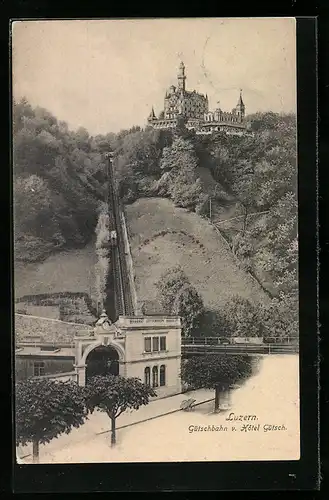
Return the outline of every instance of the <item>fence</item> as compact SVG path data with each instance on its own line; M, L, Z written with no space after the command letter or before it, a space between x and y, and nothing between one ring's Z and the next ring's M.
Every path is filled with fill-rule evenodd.
M296 337L289 337L285 338L277 337L266 338L260 337L186 337L182 339L182 345L206 345L210 346L215 345L236 345L234 346L243 345L267 345L271 344L276 345L296 345L299 343L299 339Z

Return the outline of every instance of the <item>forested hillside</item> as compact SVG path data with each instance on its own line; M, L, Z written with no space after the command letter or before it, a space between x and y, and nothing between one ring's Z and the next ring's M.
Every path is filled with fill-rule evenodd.
M145 178L154 173L153 164L157 164L161 155L162 135L144 133L137 127L120 133L93 137L82 127L75 131L70 131L66 123L58 120L46 110L38 107L32 108L24 98L13 106L13 185L15 257L17 261L34 262L40 261L55 251L83 246L93 237L98 215L98 209L105 194L105 178L106 172L103 153L111 149L115 150L117 155L116 169L121 191L128 198L136 195L135 183L140 191ZM130 169L134 169L133 176L125 178Z
M249 116L254 135L241 137L220 134L209 136L198 136L191 132L178 129L173 135L166 133L161 137L161 148L154 139L160 133L149 129L128 134L117 152L117 173L122 195L131 202L146 196L168 197L178 206L211 218L230 243L233 251L245 269L256 272L256 268L268 282L273 293L294 289L296 285L297 233L297 194L296 131L295 116L268 113ZM239 222L229 223L227 214ZM225 220L225 225L219 224Z
M172 133L162 133L161 145L162 151L155 145L160 133L150 129L127 134L123 146L117 150L118 179L122 196L129 203L145 197L169 198L176 206L203 216L215 226L218 233L226 239L239 266L242 270L251 274L267 291L272 300L264 307L255 307L239 293L225 307L231 317L238 318L238 323L232 326L231 331L265 331L267 336L296 335L298 331L298 279L297 270L298 248L297 225L297 207L296 120L294 115L280 115L273 113L259 113L248 117L254 134L240 137L217 134L210 136L201 136L186 130L183 123ZM149 213L145 215L145 221L153 215ZM153 235L148 235L148 241L152 241ZM200 268L204 264L200 255ZM172 232L168 225L168 234ZM134 211L135 204L129 212Z
M75 132L69 131L65 123L59 121L42 107L33 109L25 100L14 104L13 115L14 211L15 256L17 260L30 261L39 261L56 250L82 246L87 243L93 233L97 217L97 208L104 189L102 172L103 166L98 146L85 129L81 128Z
M270 317L285 318L282 330L289 324L292 331L296 331L298 321L297 308L297 201L296 126L294 115L280 115L273 113L259 113L248 117L255 135L238 137L221 134L202 136L186 130L183 119L173 132L136 127L113 134L92 136L83 128L71 132L65 123L58 120L44 109L31 107L25 100L14 104L14 200L15 256L17 261L38 262L56 251L83 247L94 237L101 204L105 194L105 166L103 152L114 150L114 171L121 199L127 206L143 198L168 198L177 207L197 214L207 219L227 241L241 270L252 274L272 296L271 310L262 311L262 323ZM236 300L233 307L242 310L246 306Z

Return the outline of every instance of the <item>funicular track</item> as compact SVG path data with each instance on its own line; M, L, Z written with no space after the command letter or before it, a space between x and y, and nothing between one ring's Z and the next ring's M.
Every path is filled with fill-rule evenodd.
M116 316L113 320L117 319L119 315L134 315L134 310L131 290L130 285L128 268L126 260L124 238L123 230L121 221L122 211L114 180L112 161L108 161L108 200L107 198L110 225L110 231L116 231L116 242L111 247L111 281L112 295L114 304L112 308L113 310L112 316Z

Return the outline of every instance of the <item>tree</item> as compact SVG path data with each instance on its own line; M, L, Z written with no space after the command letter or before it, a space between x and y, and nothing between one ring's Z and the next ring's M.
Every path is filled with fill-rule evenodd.
M162 157L160 163L160 167L163 172L168 171L174 169L178 172L180 168L187 167L197 167L197 159L193 143L181 137L176 137L171 145L164 148L162 152Z
M182 365L181 377L184 382L195 389L202 388L215 389L215 412L219 411L220 392L229 390L231 385L241 382L251 376L253 372L253 367L252 358L248 356L206 355L207 356L193 357L186 360Z
M286 293L297 292L298 288L297 264L298 258L297 221L297 202L295 194L291 192L287 192L271 209L266 219L266 226L263 231L266 235L266 241L259 250L256 255L260 268L269 273L277 289Z
M259 336L265 339L296 338L298 335L298 295L295 293L288 293L280 292L278 296L273 298L266 304L255 305L248 300L238 296L233 297L226 305L221 316L222 320L222 330L226 335L238 337L248 337Z
M181 317L182 323L182 332L184 336L191 336L195 333L199 333L199 329L204 311L204 307L202 298L195 288L190 284L186 284L181 287L173 303L172 312Z
M45 379L26 379L28 380L16 382L16 441L17 445L25 445L31 442L33 447L33 463L39 462L39 443L44 444L64 433L68 434L74 427L78 428L82 425L87 417L88 413L85 403L83 389L73 382L62 382Z
M99 200L103 195L102 176L100 172L105 169L100 156L95 150L95 141L92 141L85 129L81 128L76 132L69 131L67 125L59 121L48 111L40 107L32 108L24 98L20 103L14 103L13 111L14 129L13 143L15 223L15 242L16 258L20 260L33 261L41 260L60 247L76 247L86 242L93 236Z
M181 266L174 266L163 273L159 280L156 284L156 287L160 295L160 300L162 305L166 311L170 311L173 307L174 302L179 292L184 285L188 285L189 281Z
M162 275L156 285L160 298L161 304L168 313L179 315L182 321L182 332L184 336L190 335L194 332L198 331L204 312L204 307L202 298L195 288L191 283L180 266L175 266Z
M203 337L220 337L224 335L228 335L231 334L227 331L225 319L222 312L217 310L205 310L200 322L200 332Z
M201 181L196 175L196 173L194 169L190 167L185 167L180 169L177 175L175 175L173 184L169 188L169 192L173 201L176 206L192 210L195 210L200 203L203 197Z
M269 341L273 339L272 341L286 339L292 340L298 338L299 328L299 318L298 297L298 293L288 293L280 292L278 297L274 297L268 305L263 305L259 311L260 320L263 326L264 338Z
M202 186L198 171L198 158L196 154L195 147L191 141L179 136L174 139L171 146L164 147L160 164L160 168L163 173L162 177L159 181L159 187L162 195L167 194L174 201L175 205L184 208L195 210L202 200L204 195Z
M139 196L146 196L152 193L152 184L158 179L161 174L160 169L160 160L163 148L171 143L172 139L170 132L166 131L156 130L149 128L142 130L138 127L133 127L130 131L126 131L118 134L117 160L115 166L115 175L120 187L120 194L123 200L129 203L133 201Z
M156 396L155 392L152 388L145 385L137 378L127 378L112 375L100 376L102 375L93 377L85 388L86 405L91 414L96 409L106 413L109 417L111 421L111 446L116 445L116 419L124 412L128 409L138 410L143 405L148 405L150 397Z
M227 335L238 337L244 337L263 336L262 325L259 315L259 307L248 300L240 296L234 296L227 303L223 311L223 319L226 336Z

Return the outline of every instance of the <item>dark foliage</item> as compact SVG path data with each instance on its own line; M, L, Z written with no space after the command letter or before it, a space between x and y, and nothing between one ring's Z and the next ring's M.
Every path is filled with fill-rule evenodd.
M208 356L199 356L193 357L185 361L182 365L181 378L187 384L196 388L207 388L211 389L219 386L224 389L230 386L246 379L252 375L253 371L253 367L252 358L248 356L206 355Z
M200 325L204 314L204 307L202 298L195 288L190 282L180 266L169 269L157 283L157 287L160 301L165 311L171 314L176 314L181 317L182 325L182 334L186 336L198 334Z
M97 376L93 377L85 388L85 397L88 410L92 413L96 409L105 412L109 417L111 421L111 444L116 444L116 420L121 414L127 410L138 410L140 406L147 405L150 397L154 397L157 395L152 388L145 385L137 378L125 378L120 376L109 375L105 376Z
M38 107L33 109L24 99L18 103L14 103L13 116L14 207L15 239L15 256L17 260L38 261L58 249L82 246L91 238L97 217L96 210L104 189L97 174L105 168L100 152L96 150L94 141L85 129L81 128L74 132L69 131L66 124L57 120L50 112Z
M30 379L23 381L16 382L15 395L16 435L17 445L25 445L33 442L34 460L38 460L38 451L39 443L43 444L48 443L53 439L64 433L68 434L74 427L78 428L84 423L88 413L86 406L82 388L73 382L59 382L47 379Z

